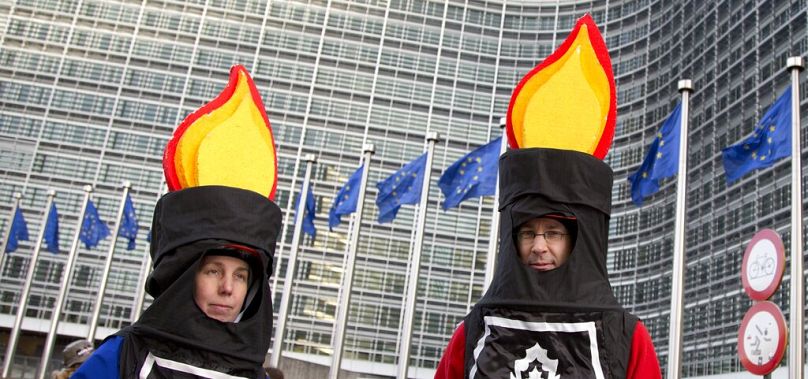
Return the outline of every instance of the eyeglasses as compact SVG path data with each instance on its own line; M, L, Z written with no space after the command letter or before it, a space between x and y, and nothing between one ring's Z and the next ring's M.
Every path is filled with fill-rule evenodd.
M547 243L556 243L562 241L568 234L557 231L548 231L544 233L536 233L533 231L528 230L524 231L519 231L517 234L517 238L520 244L532 244L537 236L542 236Z

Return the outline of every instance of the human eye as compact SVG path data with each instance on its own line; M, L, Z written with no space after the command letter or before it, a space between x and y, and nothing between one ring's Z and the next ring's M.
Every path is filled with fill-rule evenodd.
M213 265L203 267L202 273L206 275L213 276L218 276L220 272L219 268Z
M547 240L557 241L561 239L563 235L564 234L558 231L548 231L544 233Z
M534 239L536 234L532 231L528 230L524 231L520 231L518 234L518 237L520 241L530 241Z
M244 272L236 272L235 275L236 279L243 282L246 282L248 278L248 274Z

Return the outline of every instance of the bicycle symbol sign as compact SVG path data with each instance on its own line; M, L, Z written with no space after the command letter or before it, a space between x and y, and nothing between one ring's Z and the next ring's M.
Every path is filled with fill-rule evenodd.
M744 289L753 300L763 301L771 297L776 290L782 278L785 262L784 249L782 241L777 233L770 229L764 229L755 234L747 247L743 258L742 269L742 278Z

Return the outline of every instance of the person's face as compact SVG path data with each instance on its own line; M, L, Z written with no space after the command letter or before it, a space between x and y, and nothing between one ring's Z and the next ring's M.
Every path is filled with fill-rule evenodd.
M228 256L205 256L195 276L195 283L194 300L199 308L209 317L224 322L234 322L241 309L247 292L249 280L249 268L246 262L240 259Z
M538 271L549 271L559 267L567 260L571 252L572 246L571 236L565 226L557 220L551 218L539 217L526 222L519 227L517 234L517 246L522 263Z

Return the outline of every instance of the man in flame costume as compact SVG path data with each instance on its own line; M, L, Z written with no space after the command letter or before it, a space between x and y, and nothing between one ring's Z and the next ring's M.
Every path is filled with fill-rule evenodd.
M441 359L435 378L557 379L580 378L660 378L660 368L650 336L642 322L622 308L613 294L608 278L606 261L613 178L613 171L602 161L612 142L616 112L615 86L608 52L593 20L587 15L580 19L566 41L549 57L525 76L515 90L508 110L507 131L511 149L501 156L499 166L500 246L493 279L485 294L455 331Z
M252 80L244 67L235 65L231 70L229 83L218 97L187 117L175 132L166 149L163 163L169 190L157 203L152 224L150 253L154 261L145 289L155 300L134 324L107 338L104 342L72 378L265 378L263 364L272 333L272 302L267 279L271 275L274 249L281 224L281 209L273 202L277 180L277 166L273 138L263 104Z

